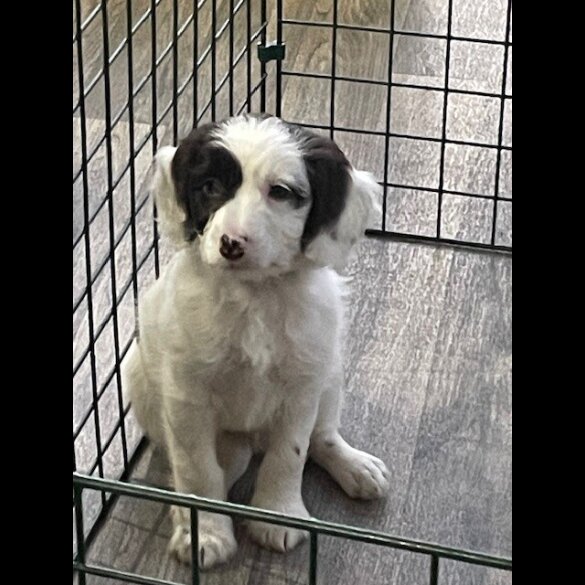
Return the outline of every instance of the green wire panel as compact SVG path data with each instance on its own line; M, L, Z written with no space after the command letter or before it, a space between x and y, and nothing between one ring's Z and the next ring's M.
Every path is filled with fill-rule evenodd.
M425 555L429 557L429 585L438 585L441 559L446 559L508 571L512 571L512 562L510 558L499 557L461 549L452 548L417 540L401 538L381 532L313 519L299 518L275 512L232 503L213 500L152 487L93 477L73 472L73 483L77 541L77 553L73 560L73 571L79 573L79 585L85 585L87 574L116 578L123 582L150 585L180 585L166 580L146 577L131 573L87 564L85 559L86 545L83 528L82 490L92 490L119 496L128 496L160 503L185 507L191 509L191 524L193 533L197 534L197 516L199 511L219 513L241 518L265 522L310 531L310 560L308 571L310 585L317 585L318 553L318 538L321 534ZM193 566L192 583L196 585L200 582L198 561L195 553ZM192 546L196 549L197 543L194 537Z

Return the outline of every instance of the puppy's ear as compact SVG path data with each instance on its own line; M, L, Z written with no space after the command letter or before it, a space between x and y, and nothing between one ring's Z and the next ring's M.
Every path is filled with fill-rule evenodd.
M155 156L154 165L153 195L157 210L157 221L161 234L177 246L185 242L183 224L186 218L185 211L179 206L174 182L172 177L171 166L177 147L166 146L159 149Z
M353 248L364 234L365 230L373 221L380 197L381 189L371 174L353 169L342 152L333 141L321 136L314 135L303 144L305 162L312 194L312 206L307 219L301 242L301 248L309 259L322 266L328 265L340 271L347 263Z

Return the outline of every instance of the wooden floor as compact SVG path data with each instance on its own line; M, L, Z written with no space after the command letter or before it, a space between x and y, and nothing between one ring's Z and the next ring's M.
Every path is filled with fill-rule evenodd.
M346 439L384 459L392 475L392 490L385 503L351 502L320 468L307 464L303 493L309 511L316 517L496 554L511 555L511 257L368 239L348 272L354 276L346 359L347 398L342 423ZM110 379L115 354L111 308L113 273L120 285L132 279L131 245L135 242L139 259L147 254L153 235L149 205L138 212L136 236L124 229L130 216L130 179L127 172L112 195L112 220L119 243L113 272L109 261L109 204L102 207L89 230L94 324L106 323L95 347L97 382L106 387L99 407L100 437L105 438L119 420L115 379ZM188 583L189 571L165 554L171 526L166 508L122 498L115 506L90 551L90 558L98 564ZM421 585L428 582L427 560L411 555L324 537L319 552L319 583ZM283 557L257 548L238 527L239 552L229 565L205 575L204 584L307 584L308 546ZM503 50L500 46L452 42L450 87L492 93L501 92ZM444 80L445 42L397 35L393 47L393 79L414 85L441 86ZM338 31L336 74L386 81L389 47L387 34ZM441 137L443 92L394 87L392 98L392 131L432 138ZM337 81L335 89L335 125L385 131L386 87ZM493 194L495 183L495 149L448 145L445 150L445 184L448 189ZM391 139L389 163L391 181L425 188L438 186L440 144L422 140ZM451 138L496 145L500 105L489 98L450 95L447 134ZM332 38L329 28L284 26L287 51L285 70L330 74ZM330 81L284 77L283 116L291 121L329 125ZM388 228L431 236L436 222L436 195L423 190L390 189L387 210ZM443 234L485 242L491 228L492 202L445 195ZM483 0L473 3L454 1L453 35L503 40L505 1ZM74 427L78 427L91 402L91 362L82 355L88 343L88 309L85 297L74 314L74 364L81 363L74 380ZM446 0L396 0L395 28L439 34L446 33ZM384 137L337 131L335 137L354 164L384 178ZM387 0L339 0L339 21L387 28L390 12ZM80 177L74 189L74 300L84 293L86 268L83 232L83 191ZM441 584L510 584L508 573L443 564ZM107 149L102 144L89 168L89 211L97 211L107 189ZM100 18L84 32L84 67L86 84L102 69ZM105 133L102 82L86 101L88 143L90 151ZM160 454L148 448L132 477L157 485L169 485L167 464ZM316 21L331 21L331 1L285 1L286 17ZM130 123L126 114L112 130L112 155L115 178L128 161ZM96 457L95 418L90 416L75 443L78 468L88 470ZM152 130L150 84L136 99L133 128L136 144ZM137 157L134 169L138 205L147 197L152 148L149 142ZM135 33L135 79L150 71L150 29ZM132 286L117 309L121 347L130 340L134 325ZM111 66L113 112L127 100L127 67ZM112 50L125 36L124 1L109 2ZM159 53L171 38L171 2L163 0L157 8ZM171 58L161 62L158 75L159 113L171 97ZM179 137L192 126L193 89L189 85L179 100ZM118 431L104 458L104 474L115 477L121 469L121 437ZM501 203L498 210L498 243L511 243L511 203ZM249 502L254 478L254 467L234 488L234 501ZM503 151L499 193L511 196L511 156ZM154 279L154 260L151 252L138 273L139 291ZM174 142L170 112L157 130L159 145ZM209 41L210 12L204 8L200 15L200 49ZM511 100L505 102L503 144L511 144ZM245 78L238 68L234 76L235 103L245 98ZM126 439L131 449L141 437L130 411ZM79 118L74 116L74 170L80 161ZM245 41L244 20L236 20L234 35L236 49ZM218 43L217 80L222 77L227 45ZM198 87L209 86L209 58L199 72ZM192 36L182 36L179 55L192 55ZM218 117L228 113L227 90L218 98ZM228 1L218 0L218 23L226 19ZM100 509L95 500L87 499L89 519ZM143 12L150 2L134 0L135 16ZM198 103L201 112L210 96L200 89ZM191 3L181 3L181 19L190 13ZM254 25L260 20L255 1L251 2ZM83 0L84 15L97 3ZM88 583L114 583L108 579L90 578ZM269 85L269 104L273 104L273 85ZM511 94L511 66L506 91Z

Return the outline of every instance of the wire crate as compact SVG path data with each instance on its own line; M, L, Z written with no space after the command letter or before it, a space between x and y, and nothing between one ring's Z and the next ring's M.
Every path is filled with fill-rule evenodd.
M340 143L357 136L371 147L372 157L360 166L375 173L383 188L382 215L367 233L372 236L469 247L497 253L511 253L511 58L511 0L498 4L498 31L487 35L454 17L459 0L447 0L437 28L423 31L398 21L398 9L392 1L382 21L368 24L357 14L354 23L339 18L340 0L332 0L324 18L287 16L285 0L128 0L122 1L74 0L74 64L74 224L73 243L74 277L74 395L73 452L74 572L82 585L88 575L108 576L130 583L170 583L162 580L87 564L85 552L116 498L121 495L190 508L194 530L199 510L214 511L306 529L310 534L309 583L317 583L318 535L329 535L409 551L429 557L429 583L437 584L442 558L512 571L511 560L316 520L297 519L226 502L219 502L127 482L132 466L145 443L122 390L119 368L134 337L139 292L156 278L170 252L160 242L149 202L148 174L154 153L163 145L174 144L194 126L243 112L267 111L330 136ZM394 57L395 46L405 38L415 39L423 55L435 54L436 71L422 84L401 73ZM486 72L481 88L451 74L459 67L458 54L463 45L476 51L479 69L487 52L499 65ZM287 47L298 46L307 32L326 36L329 55L305 66L287 60ZM434 120L419 124L416 133L401 127L396 111L420 98L436 104ZM373 61L382 65L363 67L337 55L341 37L373 41ZM352 91L372 101L375 120L359 118L338 97ZM463 153L466 166L484 169L482 185L454 178L452 160ZM474 103L492 122L489 132L474 132L474 120L465 117L465 103ZM296 84L304 90L290 93L310 105L302 116L292 119L286 90ZM474 209L472 225L458 223L457 211L462 205ZM422 202L422 208L399 212L407 197ZM415 143L423 160L409 160ZM408 173L429 163L429 173ZM200 583L197 563L193 568L193 583ZM414 224L395 219L406 216L418 218Z

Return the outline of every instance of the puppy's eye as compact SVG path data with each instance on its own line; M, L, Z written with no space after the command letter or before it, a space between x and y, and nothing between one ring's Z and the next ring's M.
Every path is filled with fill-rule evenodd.
M201 184L198 188L207 198L212 199L223 196L224 190L222 184L218 180L214 179L209 179Z
M216 187L215 183L216 182L212 179L205 181L200 187L201 190L207 195L208 195L214 191Z
M281 185L274 185L270 187L268 194L270 198L277 200L285 200L291 197L291 190Z

